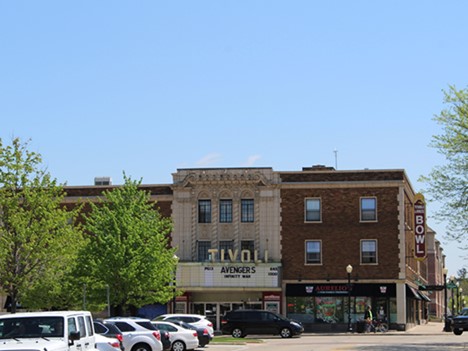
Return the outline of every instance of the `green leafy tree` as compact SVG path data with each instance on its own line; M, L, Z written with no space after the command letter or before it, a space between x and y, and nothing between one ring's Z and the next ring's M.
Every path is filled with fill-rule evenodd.
M27 149L28 145L15 138L10 145L5 145L0 138L0 285L5 293L11 298L11 310L14 314L18 302L29 308L48 308L56 297L62 293L61 278L70 271L79 248L83 241L80 231L73 224L76 212L60 207L65 194L62 187L45 171L40 168L42 160L40 155ZM39 290L44 292L39 296L33 292Z
M442 203L442 208L436 212L437 219L448 222L447 237L462 243L466 246L465 238L468 233L468 113L468 89L458 91L454 86L450 86L448 91L444 91L444 103L448 106L433 118L443 127L443 132L439 135L434 136L431 145L446 157L446 164L434 167L429 176L420 178L429 184L427 191L430 200Z
M139 189L141 182L132 181L124 175L125 185L104 192L100 203L90 203L91 210L85 220L85 228L92 238L80 257L80 270L78 274L81 278L81 283L87 287L87 301L94 306L98 306L107 300L106 294L108 289L110 302L113 311L118 314L132 314L132 308L138 308L144 305L158 302L165 303L174 297L173 283L176 266L175 250L169 247L169 236L172 230L172 224L171 219L162 217L157 208L155 203L151 201L149 192Z

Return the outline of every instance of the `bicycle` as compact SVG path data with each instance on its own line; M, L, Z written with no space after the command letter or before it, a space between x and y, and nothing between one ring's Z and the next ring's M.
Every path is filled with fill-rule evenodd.
M379 332L385 333L389 330L388 325L385 321L377 319L373 319L371 324L370 325L370 331L373 331L374 333Z

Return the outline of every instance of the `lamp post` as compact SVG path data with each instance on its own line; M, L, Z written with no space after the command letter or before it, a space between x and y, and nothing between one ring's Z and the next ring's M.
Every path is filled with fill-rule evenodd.
M444 291L444 331L446 332L450 332L450 326L448 322L447 315L447 277L448 269L444 267L443 269L443 273Z
M458 314L461 309L460 308L460 291L459 293L460 288L459 286L460 284L458 280L456 283L457 294L456 307L456 314Z
M450 276L451 288L451 312L452 318L455 314L454 299L454 291L455 285L454 280L455 282L455 278L452 274L452 276Z
M459 289L460 296L459 305L459 311L461 311L464 306L463 299L463 290L461 286Z
M173 274L173 292L172 309L172 313L176 313L176 304L177 286L177 267L179 260L178 256L174 255L173 258L175 262L175 266Z
M106 291L107 307L107 315L110 319L111 314L110 307L110 289L108 284L106 284Z
M351 275L353 268L349 263L348 266L347 265L346 270L348 278L348 302L348 331L351 332L352 332L351 320Z

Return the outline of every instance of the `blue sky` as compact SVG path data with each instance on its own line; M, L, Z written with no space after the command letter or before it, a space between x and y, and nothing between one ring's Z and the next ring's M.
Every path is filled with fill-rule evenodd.
M0 137L6 142L15 137L31 140L30 149L41 153L50 173L61 182L70 185L92 185L95 176L111 176L114 184L121 184L123 172L148 184L170 183L177 168L200 167L270 167L278 171L300 170L304 166L323 164L345 170L364 169L405 169L416 191L425 188L417 179L445 160L429 144L433 135L442 131L432 118L444 108L442 91L453 85L464 89L468 84L468 26L466 20L468 1L287 1L261 0L161 1L153 0L131 1L42 1L4 0L0 3ZM449 275L466 265L455 243L447 243L443 238L445 225L432 218L431 213L438 205L429 202L429 225L437 231L446 249Z

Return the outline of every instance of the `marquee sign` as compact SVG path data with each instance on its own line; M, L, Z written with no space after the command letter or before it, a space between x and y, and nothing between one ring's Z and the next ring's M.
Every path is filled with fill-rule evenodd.
M414 254L415 259L420 260L425 260L427 252L426 247L426 207L424 197L422 194L416 194L414 206L414 240L415 245Z

